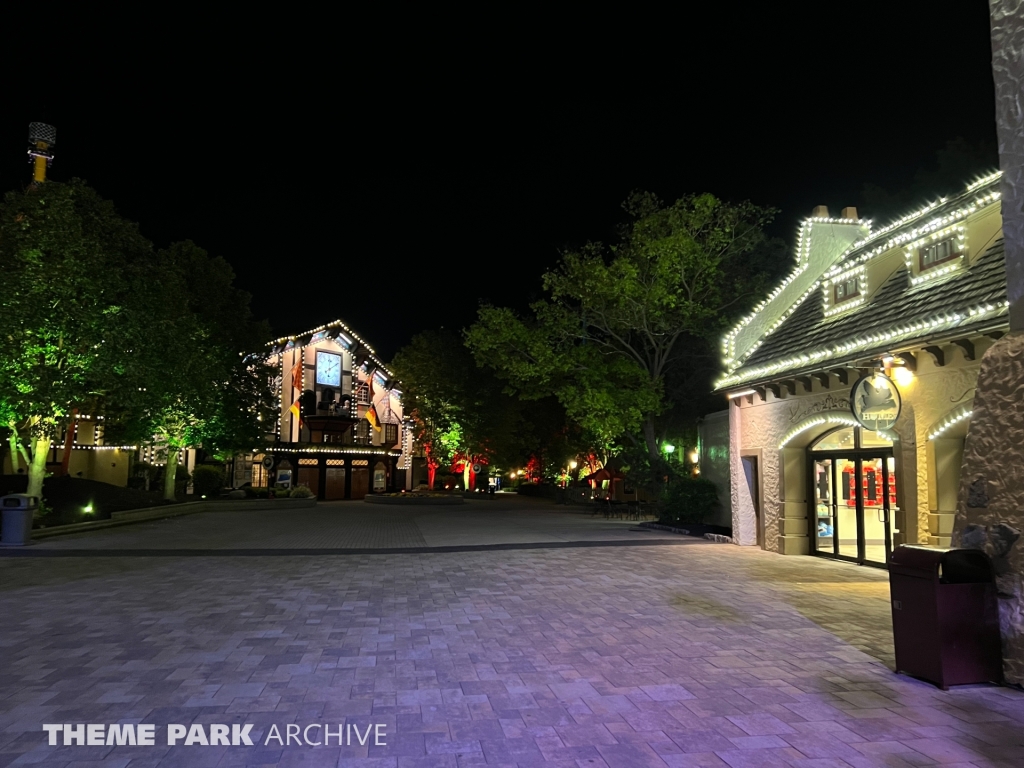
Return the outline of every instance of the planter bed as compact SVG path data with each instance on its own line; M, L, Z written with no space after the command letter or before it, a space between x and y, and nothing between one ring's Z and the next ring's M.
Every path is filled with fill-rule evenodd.
M271 500L252 499L238 500L211 500L181 503L170 503L161 506L113 512L110 519L33 529L32 540L44 539L60 535L98 530L139 522L161 519L205 512L218 512L301 509L316 506L316 499L292 499L287 498Z

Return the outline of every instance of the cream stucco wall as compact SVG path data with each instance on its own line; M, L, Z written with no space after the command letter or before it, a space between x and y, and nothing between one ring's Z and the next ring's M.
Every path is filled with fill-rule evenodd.
M739 455L760 449L761 499L765 549L799 555L808 552L806 447L824 433L840 426L839 420L851 420L848 398L850 385L844 385L833 375L828 390L815 378L809 394L798 384L796 396L783 390L779 399L769 390L763 401L756 395L738 398L730 405L730 453L734 535L741 544L755 543L753 503L743 498L747 491ZM903 411L894 431L898 437L893 446L897 477L897 504L901 511L894 519L894 528L900 532L895 543L946 543L934 537L948 535L946 517L955 511L941 506L950 498L945 485L939 486L939 472L948 480L962 442L956 434L938 447L929 445L928 434L952 412L971 401L980 363L965 359L960 347L944 346L945 366L938 366L925 352L918 355L918 372L898 386L903 399ZM779 448L789 433L802 425L809 427L791 438L784 448ZM979 359L989 342L977 342L975 353ZM832 419L831 423L812 424L821 417Z

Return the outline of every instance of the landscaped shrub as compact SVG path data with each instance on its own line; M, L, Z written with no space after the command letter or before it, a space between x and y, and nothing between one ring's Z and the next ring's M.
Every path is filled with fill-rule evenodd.
M224 473L222 468L208 465L199 465L194 468L192 475L192 480L194 495L201 497L214 498L218 496L223 487L224 481Z
M315 498L315 495L310 488L304 485L298 485L290 492L290 498Z
M702 478L681 477L676 479L669 485L660 522L667 525L686 524L700 524L714 515L718 507L717 487L709 480Z
M175 493L179 501L185 496L187 488L193 476L186 470L185 466L179 464L176 471L175 478ZM161 473L156 487L162 490L164 481L163 473Z
M265 487L261 487L245 486L243 489L247 498L267 498L269 495L269 489Z

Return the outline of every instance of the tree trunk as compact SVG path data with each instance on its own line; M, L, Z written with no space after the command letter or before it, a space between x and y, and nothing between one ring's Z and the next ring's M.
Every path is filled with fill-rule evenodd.
M27 495L36 497L41 501L43 497L42 491L45 474L47 456L50 448L51 440L49 436L34 440L31 461L29 467L28 487L26 491Z
M64 449L62 459L62 464L61 475L65 476L69 474L70 461L75 432L75 421L78 413L78 409L72 409L70 419L66 431Z
M168 448L164 482L164 501L176 501L175 490L175 485L176 473L178 462L179 450Z
M650 459L652 463L653 468L660 459L660 454L655 433L655 428L653 418L649 416L645 420L643 424L643 431L645 440L648 450Z
M11 470L12 474L18 474L20 466L18 456L18 438L17 433L12 430L11 434L9 435L8 440L10 454Z

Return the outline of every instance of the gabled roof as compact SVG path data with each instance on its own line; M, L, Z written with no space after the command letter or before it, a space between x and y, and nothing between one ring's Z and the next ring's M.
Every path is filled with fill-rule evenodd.
M337 320L294 335L280 337L267 344L270 348L270 354L274 354L297 347L303 347L326 338L334 339L354 353L361 351L381 370L391 377L392 373L380 359L376 357L374 348L341 320Z
M785 320L761 338L741 364L722 377L716 385L720 389L766 381L783 374L795 375L878 356L945 336L960 336L1006 327L1008 311L1003 243L1000 238L968 267L948 275L913 285L907 265L899 267L870 297L867 302L833 317L826 316L819 290L811 291L791 308ZM922 232L960 220L978 208L999 198L995 186L998 174L970 186L963 196L934 204L879 231L854 246L823 278L918 238Z

